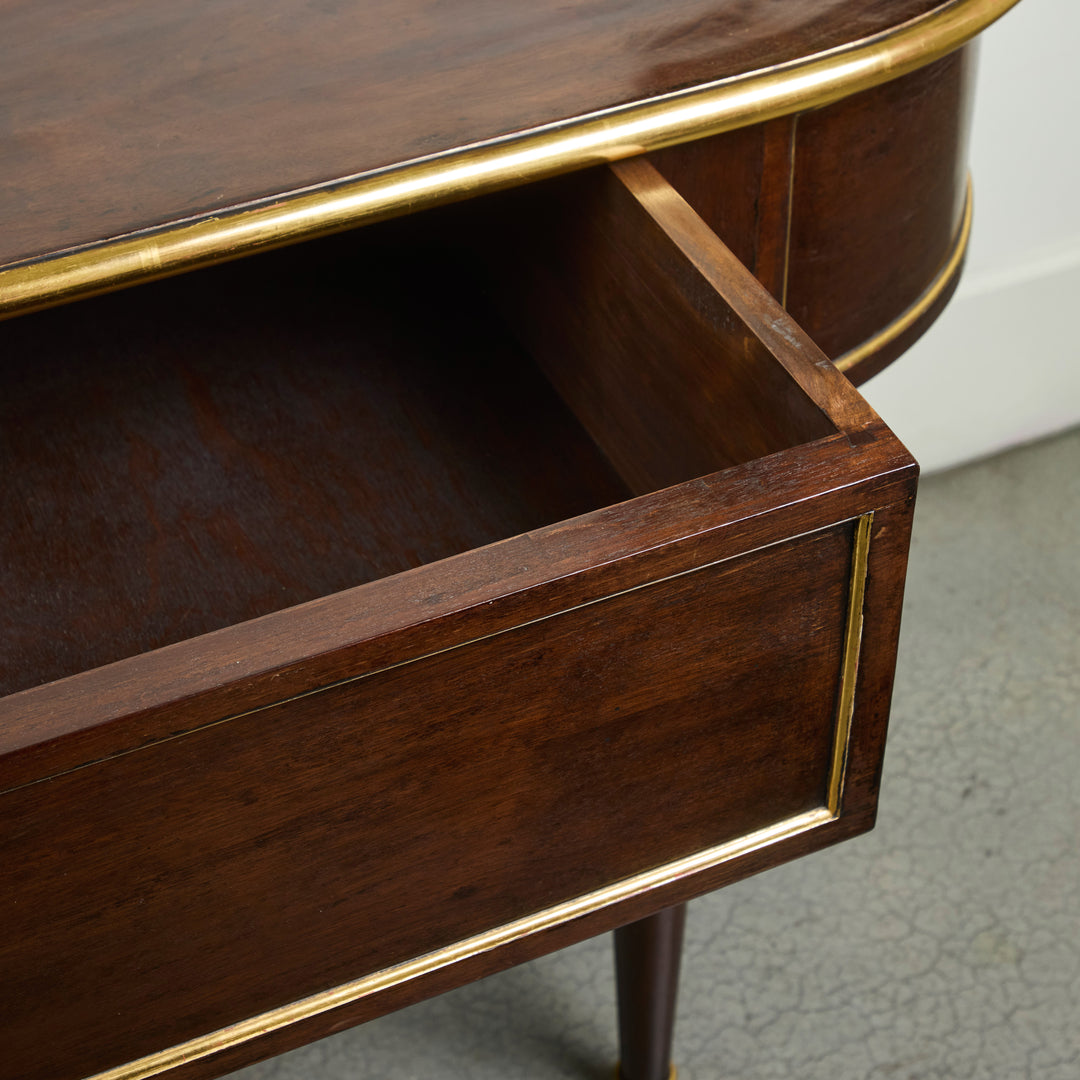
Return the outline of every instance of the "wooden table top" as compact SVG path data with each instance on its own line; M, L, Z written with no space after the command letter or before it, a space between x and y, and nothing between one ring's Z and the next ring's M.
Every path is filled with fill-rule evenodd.
M505 185L788 111L795 92L820 104L956 47L1009 7L1015 0L684 0L660 4L652 0L504 3L487 0L372 0L348 5L331 0L270 0L257 6L235 0L197 0L180 6L160 0L112 0L89 8L72 0L10 0L0 15L0 309L15 310L125 283L454 197L463 191L442 174L422 191L396 191L388 200L339 206L359 180L445 160L477 146L498 149L552 130L585 133L575 146L542 152L464 183L467 192ZM724 106L679 119L667 114L633 135L598 132L596 114L701 91L732 82ZM104 254L81 259L82 279L63 257L150 231L161 237L207 221L218 242L213 252L197 245L174 257L152 239L120 273ZM253 210L278 222L269 233L222 236L216 220ZM281 223L282 208L312 207L316 211ZM921 35L919 56L903 45L910 31Z

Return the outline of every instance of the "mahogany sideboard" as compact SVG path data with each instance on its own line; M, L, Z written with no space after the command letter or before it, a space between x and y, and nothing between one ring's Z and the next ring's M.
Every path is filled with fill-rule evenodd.
M0 476L0 1080L208 1078L584 938L621 926L625 1080L666 1073L671 987L648 973L677 939L677 906L693 896L869 829L875 817L917 466L852 386L901 353L937 314L957 282L972 213L963 154L972 38L1013 0L700 0L506 4L198 0L188 4L12 0L0 13Z

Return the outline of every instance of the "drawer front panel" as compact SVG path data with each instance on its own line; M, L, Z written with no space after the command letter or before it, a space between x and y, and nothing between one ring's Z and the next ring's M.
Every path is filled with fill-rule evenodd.
M88 1075L447 945L821 806L828 800L851 581L854 524L846 523L697 569L223 723L3 796L4 941L0 958L5 1053L19 1077L61 1080L71 1059ZM139 1017L122 1035L116 1016Z

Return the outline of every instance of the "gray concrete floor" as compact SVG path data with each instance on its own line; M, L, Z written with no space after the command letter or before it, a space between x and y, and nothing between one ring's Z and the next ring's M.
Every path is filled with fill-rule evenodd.
M917 517L893 716L877 829L869 835L731 887L691 905L676 1042L681 1080L1020 1080L1080 1079L1080 431L923 481ZM601 938L236 1074L242 1080L609 1080L616 1053L610 944Z

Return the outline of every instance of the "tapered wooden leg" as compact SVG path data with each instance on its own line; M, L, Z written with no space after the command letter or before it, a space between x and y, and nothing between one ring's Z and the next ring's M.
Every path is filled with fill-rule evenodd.
M667 1080L671 1071L671 1055L686 905L679 905L615 931L615 951L621 1059L619 1069L619 1080Z

